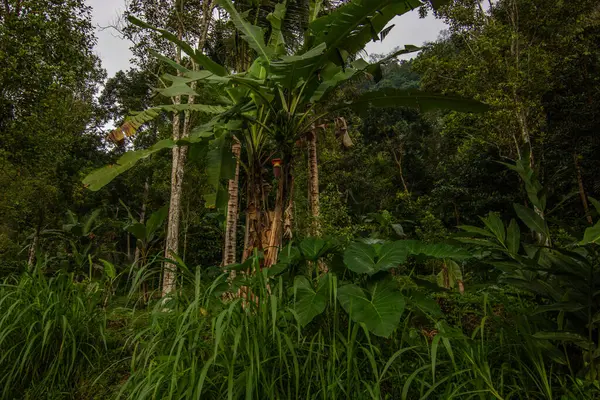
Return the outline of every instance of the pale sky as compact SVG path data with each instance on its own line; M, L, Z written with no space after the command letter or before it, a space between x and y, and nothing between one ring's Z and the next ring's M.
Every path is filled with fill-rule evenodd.
M96 52L102 60L103 67L107 70L109 78L120 70L127 70L131 65L129 61L132 55L129 49L130 43L120 37L119 33L112 28L100 28L116 24L125 7L125 0L86 0L87 4L93 7L93 21L98 39L98 43L96 47ZM367 52L371 54L376 53L388 53L396 47L408 44L419 46L437 39L440 33L447 25L431 16L421 20L416 10L396 18L391 22L395 27L383 42L371 43L367 45ZM415 54L404 56L410 58Z

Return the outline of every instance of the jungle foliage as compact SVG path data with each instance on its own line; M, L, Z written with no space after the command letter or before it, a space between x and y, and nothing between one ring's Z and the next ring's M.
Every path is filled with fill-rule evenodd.
M600 181L598 177L600 146L600 9L596 1L466 0L231 1L187 0L167 4L157 0L133 0L125 10L121 34L135 41L133 67L108 78L93 50L96 41L89 8L84 1L6 0L0 6L0 398L57 399L284 399L597 399L600 395ZM362 50L370 41L391 41L392 24L409 12L443 20L448 26L437 41L419 48L407 43L390 43L390 54L368 55ZM173 225L170 203L175 180L181 186L178 222ZM176 226L179 250L166 257L167 233ZM188 152L180 176L171 171L180 148ZM172 291L165 293L165 270L174 271ZM172 134L179 124L187 135Z

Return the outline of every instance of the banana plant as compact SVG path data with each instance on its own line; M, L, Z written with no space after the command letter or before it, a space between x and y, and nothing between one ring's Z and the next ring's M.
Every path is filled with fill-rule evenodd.
M379 79L382 73L380 63L371 64L355 56L370 40L381 40L390 31L385 28L391 19L424 5L418 0L352 0L325 16L317 17L320 2L313 2L310 24L302 48L294 54L288 54L281 30L282 22L286 17L286 3L278 4L268 18L271 25L269 37L266 29L253 24L237 11L231 0L217 0L218 4L228 13L232 22L256 57L247 71L232 73L165 30L154 28L135 18L129 18L132 23L155 31L176 44L196 63L205 69L197 71L191 71L162 55L156 54L158 58L182 72L182 76L165 75L164 80L172 84L158 92L166 96L197 94L194 87L226 94L211 104L190 106L180 105L181 111L200 111L217 114L209 123L195 129L188 139L180 141L164 140L149 149L126 154L114 165L95 171L83 181L90 189L97 190L134 165L137 161L165 148L191 144L215 147L222 159L231 159L228 145L217 145L236 132L245 134L247 149L259 149L266 140L272 145L273 162L279 169L273 210L265 209L260 199L265 197L261 180L249 188L248 197L256 209L250 215L261 215L266 218L256 225L250 247L265 251L264 265L270 266L276 263L278 250L282 245L284 208L291 196L292 185L293 146L310 131L312 126L329 114L348 108L364 111L371 107L417 107L423 110L442 108L470 112L485 112L489 107L473 100L412 90L384 89L365 93L352 100L330 105L326 100L334 90L352 79L363 76ZM156 116L160 110L171 110L173 105L156 107L131 117L113 136L119 138L132 135L141 124ZM220 179L232 177L213 164L211 173L214 193L218 199L228 194L220 184ZM413 46L407 46L392 56L419 50ZM219 163L219 156L210 160ZM257 181L249 177L250 182Z

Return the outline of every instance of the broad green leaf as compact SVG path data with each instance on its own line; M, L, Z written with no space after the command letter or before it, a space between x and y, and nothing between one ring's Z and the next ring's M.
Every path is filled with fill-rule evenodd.
M274 11L267 16L267 20L271 23L271 33L269 41L269 46L274 55L278 56L285 55L286 50L284 37L282 31L283 21L287 12L285 4L276 4Z
M237 29L241 32L242 36L252 49L257 52L258 56L269 62L273 54L273 52L266 46L264 38L265 33L263 28L256 26L252 24L242 17L236 9L232 1L230 0L217 0L218 4L230 15L232 21Z
M204 195L207 208L225 208L228 197L228 192L221 180L231 179L235 172L235 165L236 161L231 152L231 143L227 134L222 134L220 136L209 143L209 149L207 154L206 169L207 179L211 192Z
M127 226L125 230L130 233L137 239L141 241L146 241L147 237L146 231L146 227L145 225L138 222Z
M322 252L326 247L326 242L322 239L314 237L308 237L301 242L299 246L300 250L306 259L310 261L317 261L320 256Z
M371 332L378 336L385 337L389 337L397 327L405 306L403 295L389 284L378 282L371 286L368 293L359 287L353 284L346 285L339 288L337 293L337 297L341 305L353 321L364 324Z
M320 75L323 80L312 95L309 101L314 103L320 100L330 91L360 73L366 71L373 66L362 59L358 59L351 64L351 68L344 68L332 64L323 70Z
M356 242L349 246L344 255L344 262L348 269L358 273L364 273L372 275L380 271L384 271L397 266L405 262L407 257L407 252L405 248L397 245L398 242L387 243L378 248L374 246L359 242Z
M267 276L271 277L272 276L276 276L284 272L289 268L290 264L280 262L280 263L275 264L269 268L267 270Z
M116 163L103 167L92 172L85 177L82 182L84 186L93 191L97 191L112 181L116 177L130 169L138 162L162 150L172 148L178 145L189 145L193 144L197 147L205 146L207 139L214 134L212 131L216 121L214 120L193 130L189 137L180 140L176 142L171 139L165 139L158 142L150 148L128 152L121 156Z
M354 109L358 112L368 112L368 107L371 106L379 108L396 107L414 107L425 111L437 109L445 109L463 112L485 112L489 110L489 106L480 102L470 99L455 96L451 96L425 92L415 89L406 89L384 88L378 90L367 92L358 97L356 100L344 103L333 107L334 110L350 107Z
M388 22L396 16L400 15L419 7L421 3L417 0L352 0L329 14L313 21L308 27L312 37L308 40L314 45L325 43L327 47L327 51L323 56L321 61L317 63L317 68L327 60L342 65L346 60L347 55L352 55L358 52L380 32L384 29Z
M506 245L507 248L510 254L518 254L520 247L520 229L515 219L512 219L507 230Z
M104 273L111 279L115 279L116 275L116 270L114 264L106 260L100 258L100 262L103 264L104 268Z
M319 281L317 289L315 290L310 282L303 276L296 277L294 284L294 288L296 299L294 305L294 309L298 317L299 323L304 326L311 322L314 318L325 310L329 296L329 275L325 274Z
M309 101L312 103L317 102L323 98L327 93L339 85L339 84L348 80L355 76L358 72L357 69L349 68L335 67L339 71L330 79L322 81L315 91Z
M506 237L506 233L504 225L497 213L489 213L487 218L481 218L481 219L489 230L493 233L495 237L500 243L505 244Z
M588 199L592 204L596 210L599 215L600 213L600 202L594 198L589 196L588 195Z
M200 112L210 114L222 114L227 110L225 107L216 105L192 104L171 104L169 105L162 105L149 108L141 112L132 113L126 120L125 124L129 123L135 129L159 116L161 112L183 112L187 111L194 112Z
M595 226L590 227L585 230L584 238L583 239L579 244L583 246L591 243L600 244L600 222L599 222L594 225Z
M199 65L219 76L225 76L229 74L226 68L213 61L199 51L195 50L188 44L184 41L179 39L176 35L166 30L154 27L132 16L128 17L128 19L131 23L140 27L158 32L165 38L179 47Z
M327 46L323 43L299 55L281 57L281 59L272 61L269 66L270 75L270 79L278 83L285 88L292 89L310 78L314 65L317 59L323 54Z
M187 84L194 82L206 81L210 83L217 84L227 83L233 78L229 77L228 78L220 77L207 70L202 70L198 71L188 71L182 76L177 76L169 74L164 74L161 79L171 82L172 84L164 88L155 89L155 91L166 97L184 96L185 95L198 96L198 93ZM219 98L219 105L231 105L231 102L226 98Z
M361 242L357 242L350 245L346 250L344 254L344 262L348 269L358 273L366 273L371 274L375 273L376 256L376 252L373 246Z
M548 236L548 229L546 223L541 216L531 209L519 204L514 203L514 208L519 218L534 232Z
M472 233L488 237L495 238L495 235L489 231L478 227L473 226L461 225L463 226L458 226L458 228L470 233Z
M158 229L163 223L167 217L169 212L169 206L165 206L151 214L146 224L146 228L148 240L151 240Z
M297 247L292 247L290 243L289 244L283 248L280 252L278 256L278 262L284 264L292 264L296 262L301 258L301 254Z
M135 165L139 161L152 155L153 154L162 150L174 147L176 144L172 139L166 139L160 141L148 149L129 152L120 157L118 161L114 164L103 167L94 171L84 178L83 183L87 188L93 191L97 191L109 183L119 175L125 172Z

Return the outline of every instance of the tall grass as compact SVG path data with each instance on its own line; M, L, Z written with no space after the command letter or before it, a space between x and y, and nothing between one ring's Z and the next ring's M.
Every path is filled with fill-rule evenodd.
M373 336L361 325L349 321L333 300L324 314L305 327L298 325L294 310L293 290L280 278L268 280L267 273L263 271L245 282L257 296L255 300L236 299L228 302L221 301L221 289L227 286L225 275L209 284L203 284L199 272L185 297L174 298L167 308L163 302L158 302L153 310L150 327L129 338L135 349L131 362L131 375L119 393L119 398L136 399L421 399L592 399L600 393L597 389L582 386L576 378L570 378L565 369L552 363L543 344L536 342L512 321L507 325L487 311L484 303L479 326L468 336L442 322L437 324L438 334L429 339L412 325L413 315L406 315L403 326L393 337L386 339ZM330 293L335 293L337 284L333 278Z
M160 303L155 307L151 327L133 337L136 347L131 366L133 374L120 393L130 399L194 399L207 398L222 399L254 398L258 399L303 398L341 399L354 398L381 399L392 392L396 366L415 349L409 347L401 349L386 357L382 352L379 345L367 330L350 322L333 306L317 324L301 329L290 306L293 294L286 290L282 281L272 281L267 289L265 271L246 282L257 296L256 301L239 299L223 303L219 291L226 278L221 277L205 288L198 274L194 284L194 294L188 303L168 310Z
M67 393L75 388L81 375L103 349L104 325L103 315L99 306L101 298L100 293L91 285L74 283L72 275L62 273L50 278L44 276L38 267L33 273L26 273L19 277L5 280L0 286L0 394L2 398L38 398L47 397L49 392Z

